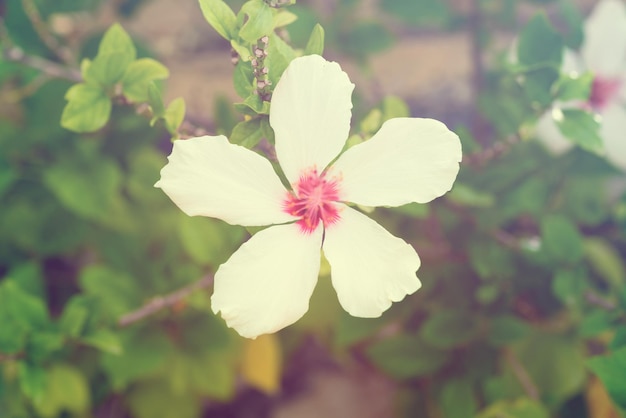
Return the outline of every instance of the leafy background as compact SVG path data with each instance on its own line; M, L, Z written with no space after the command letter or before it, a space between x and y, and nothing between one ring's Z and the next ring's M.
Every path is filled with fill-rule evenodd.
M178 4L156 0L8 0L0 4L3 57L0 72L0 417L333 417L431 417L598 418L623 416L626 405L626 198L623 174L598 155L601 145L596 119L582 111L566 115L563 130L578 147L561 156L550 155L534 138L532 126L554 100L589 97L590 75L573 78L559 71L562 47L581 45L581 21L595 3L583 1L396 1L287 2L192 0ZM273 138L267 122L268 106L255 91L253 67L247 57L270 34L267 63L271 85L299 49L340 61L357 85L351 145L367 139L389 118L406 115L435 117L444 121L462 137L465 157L454 191L430 204L378 210L371 215L396 235L414 244L424 262L419 275L425 287L377 319L354 319L340 310L324 267L307 316L282 332L252 341L240 338L210 311L211 275L251 232L207 218L188 218L154 186L171 146L170 139L208 132L227 134L232 141L263 152ZM518 38L517 64L510 61L512 38Z

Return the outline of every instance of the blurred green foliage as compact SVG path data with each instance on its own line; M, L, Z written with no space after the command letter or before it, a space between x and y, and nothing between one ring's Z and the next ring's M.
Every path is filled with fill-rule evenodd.
M244 367L266 367L263 355L281 356L267 379L281 379L275 368L285 362L285 381L292 359L313 333L334 361L349 369L356 359L397 382L397 417L499 418L590 417L601 400L590 396L594 374L601 380L617 414L626 410L626 195L622 186L610 187L626 178L597 154L603 150L598 121L586 110L564 110L559 129L578 148L554 157L535 141L529 127L558 100L588 99L593 78L587 73L575 78L560 71L564 46L577 47L581 39L581 13L566 1L544 1L564 24L557 29L542 12L520 27L516 48L486 73L476 106L487 128L479 131L463 126L454 127L462 138L466 157L454 190L435 203L374 212L375 219L417 247L425 262L419 273L425 287L377 319L354 318L341 311L330 288L326 266L306 317L277 336L282 353L257 354L259 364L242 362L248 345L209 310L209 292L196 281L216 270L245 239L246 231L209 218L188 218L154 187L170 141L186 134L184 100L163 103L160 82L170 71L153 58L137 55L135 42L118 23L109 28L90 55L80 57L79 83L54 76L41 81L39 71L15 62L7 52L17 50L65 66L36 30L29 4L34 5L43 22L52 14L97 10L98 0L48 2L9 0L4 6L0 89L0 166L0 417L134 416L192 418L212 413L206 402L235 405L252 386L262 390L274 384L246 380ZM224 3L220 0L199 0L203 15L239 56L232 75L241 103L218 101L215 127L233 142L251 148L274 137L268 122L269 102L260 95L260 74L253 58L266 35L270 87L276 84L289 62L299 54L332 51L366 65L369 55L389 48L402 30L456 31L475 26L475 10L465 10L452 1L380 1L377 20L356 18L361 1L338 2L332 14L324 17L304 3L284 8L263 0ZM412 114L402 98L388 96L370 111L357 113L349 146L368 139L388 119ZM476 28L484 50L495 55L487 30L516 22L518 1L478 1L483 27ZM130 14L139 2L119 2L119 13ZM169 304L164 296L181 289L192 289ZM482 159L496 146L505 146L502 155ZM583 405L572 414L572 402Z

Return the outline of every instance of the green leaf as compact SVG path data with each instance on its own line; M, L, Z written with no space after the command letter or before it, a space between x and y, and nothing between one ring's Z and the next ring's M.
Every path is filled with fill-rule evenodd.
M84 75L84 78L87 83L94 84L98 84L106 88L111 87L121 80L125 72L133 60L127 53L119 52L110 52L106 53L98 54L86 71Z
M552 116L562 134L574 143L586 150L598 154L602 153L604 149L603 140L599 133L600 125L593 114L579 109L564 109L560 111L553 111Z
M234 51L239 55L240 60L246 62L250 62L252 57L251 56L252 54L247 46L243 45L235 40L231 40L231 46Z
M316 24L313 28L310 35L306 46L304 50L304 55L312 55L316 54L318 55L322 55L324 50L324 41L325 35L323 27L319 24Z
M64 410L79 416L83 415L88 411L90 404L90 394L88 384L84 376L75 368L68 365L56 364L49 369L47 373L47 385L44 393L34 405L38 413L45 418L53 418L58 416Z
M8 315L16 324L29 331L39 330L45 327L49 322L49 316L47 308L43 300L24 291L11 280L4 280L0 285L0 304Z
M117 390L123 390L133 381L142 379L147 377L154 373L165 364L168 355L172 350L171 343L167 337L162 333L151 330L142 330L137 333L121 337L122 346L122 350L120 354L111 354L103 353L102 360L103 369L111 380L113 387Z
M583 255L583 243L582 238L577 228L567 219L559 215L550 215L543 218L541 224L542 246L548 257L557 261L567 263L574 263L580 260Z
M165 108L162 97L161 93L153 81L148 84L148 103L152 109L153 115L153 119L151 124L164 114Z
M297 15L286 10L282 9L275 14L274 19L274 27L276 28L283 27L289 25L294 22L298 19Z
M550 418L550 412L543 405L536 401L524 398L522 398L513 402L507 401L500 401L490 406L479 414L476 418Z
M64 109L61 118L61 125L65 128L72 131L81 133L86 132L93 132L103 127L108 121L110 114L112 105L110 100L100 88L86 84L77 84L68 90L65 98L69 100Z
M478 323L475 318L469 312L453 311L440 311L434 313L428 317L421 327L420 332L420 336L428 343L436 347L445 349L459 346L468 342L479 334Z
M233 78L234 88L238 95L242 98L246 98L252 94L254 90L253 81L254 75L250 63L240 60L237 64L234 71Z
M45 370L39 366L28 363L22 360L19 364L19 368L20 386L22 393L35 403L40 401L46 391L47 381Z
M584 271L578 270L558 270L555 275L552 281L552 292L561 302L567 306L573 306L579 303L588 285Z
M528 323L512 315L503 315L494 318L491 322L489 337L489 342L496 346L509 344L519 340L527 336L531 329Z
M474 418L476 414L478 403L475 397L471 383L469 381L461 379L452 379L447 381L440 394L439 402L445 417L464 418Z
M229 227L217 220L203 217L192 217L181 215L179 218L178 235L186 251L195 262L204 265L211 265L216 266L225 261L232 252L238 243L241 236L242 230L234 227Z
M6 191L8 191L11 186L17 178L17 173L12 167L0 160L0 199Z
M264 36L268 36L273 33L274 25L274 20L271 8L262 0L250 0L242 6L240 13L248 16L247 20L241 28L238 35L244 40L252 44L256 43L258 39Z
M590 358L587 363L590 369L600 378L614 402L622 408L626 410L626 379L623 377L626 376L626 346L606 356L598 356Z
M613 287L618 289L622 288L626 279L626 270L624 266L624 261L618 250L609 243L606 239L600 238L586 238L584 241L584 249L585 255L595 272L599 274L608 283Z
M197 395L191 391L183 393L173 393L170 383L159 378L147 381L141 382L136 385L128 396L127 402L130 408L133 417L140 418L168 417L175 418L196 418L201 416L201 405Z
M85 294L90 295L102 302L101 306L104 312L113 320L125 313L138 306L141 300L137 294L137 288L132 277L127 273L117 271L105 266L96 265L92 265L82 270L79 277L79 282Z
M110 221L111 211L119 197L122 178L121 170L114 161L102 157L97 159L93 158L86 160L81 160L77 158L63 160L52 166L44 172L43 180L46 185L66 208L80 216L93 220L103 221Z
M144 102L148 101L148 86L150 82L167 78L169 75L169 69L157 61L149 58L142 58L131 63L126 70L122 79L122 90L125 97L134 102Z
M170 102L162 117L163 117L165 124L166 128L170 134L174 137L178 137L178 130L183 122L185 117L186 106L183 98L177 98Z
M199 0L200 6L203 14L208 23L224 38L228 40L236 39L237 35L237 27L236 16L230 7L222 0Z
M284 71L292 60L296 58L296 54L293 48L273 32L270 36L270 42L268 46L268 56L265 61L269 71L268 77L273 85L277 84Z
M563 41L560 35L554 29L548 20L545 14L541 13L534 16L525 27L520 34L517 49L518 60L520 64L527 66L534 66L538 64L545 64L553 66L555 69L559 68L561 63L563 50Z
M607 311L601 310L596 310L585 314L578 328L578 334L584 338L594 337L601 333L612 329L613 325L613 315Z
M382 121L384 122L393 118L410 117L410 111L409 107L405 101L401 98L393 95L388 95L383 99L382 106L383 116Z
M575 74L576 75L567 74L561 76L556 86L557 90L556 98L561 101L580 100L586 100L589 98L592 86L594 76L590 71L581 75Z
M382 123L382 112L379 108L374 108L362 119L359 126L362 134L369 136L376 132L381 127Z
M426 343L419 337L400 334L374 343L366 349L366 353L369 359L377 366L385 372L395 378L402 379L428 375L436 371L444 365L448 359L448 353L439 349L434 348Z
M67 335L75 338L81 335L88 318L90 314L87 308L83 304L81 299L74 297L66 304L60 319L59 324L61 331Z
M261 128L261 119L259 118L241 122L234 127L230 137L230 141L235 144L243 146L250 149L257 145L264 135Z
M489 193L476 190L462 183L457 182L447 196L448 199L453 202L460 205L479 208L492 207L495 202L495 197Z
M98 51L98 55L112 53L123 53L133 62L136 58L136 50L132 40L130 37L120 24L114 23L107 31L100 42Z
M104 329L99 329L94 332L82 337L81 340L84 344L88 345L110 354L118 355L122 353L122 346L118 335L110 330Z

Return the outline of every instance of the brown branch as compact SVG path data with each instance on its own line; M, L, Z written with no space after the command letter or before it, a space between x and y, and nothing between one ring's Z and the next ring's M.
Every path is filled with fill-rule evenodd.
M79 71L39 57L26 54L21 48L13 46L15 47L4 48L2 55L3 59L21 64L38 70L51 77L65 79L74 82L82 82L83 80Z
M539 392L537 387L533 381L531 377L527 371L521 363L516 355L513 351L509 349L504 349L504 356L507 363L528 397L533 400L539 400Z
M480 151L464 156L463 162L471 166L482 167L487 163L499 157L510 150L513 146L521 141L521 136L517 135L513 135L488 147L487 147Z
M0 363L18 360L24 357L24 353L22 352L18 352L20 353L12 354L4 354L0 353Z
M614 302L603 297L592 291L586 291L584 295L585 300L590 304L598 307L605 310L611 311L617 308L617 304Z
M171 307L189 296L196 291L210 287L213 283L213 274L208 274L197 281L166 295L154 297L143 306L120 317L118 321L118 326L125 327L130 325L156 313L166 308Z

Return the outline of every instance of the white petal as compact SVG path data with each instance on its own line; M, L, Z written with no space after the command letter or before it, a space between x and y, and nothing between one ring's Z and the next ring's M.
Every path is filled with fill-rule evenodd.
M582 56L589 69L604 76L615 76L623 69L626 61L626 6L622 0L601 0L585 22L584 29L585 38L581 47Z
M607 159L617 167L626 172L626 111L622 105L615 105L606 109L602 114L602 119L600 133L604 141Z
M581 61L580 55L574 51L568 48L565 48L563 53L561 69L561 72L574 76L575 75L582 75L586 70L586 69Z
M323 230L321 226L310 234L303 234L297 224L290 224L270 227L257 233L239 248L226 263L220 266L215 275L214 293L211 299L213 312L221 313L228 326L233 328L243 337L254 338L262 334L275 332L293 323L303 316L308 309L309 300L317 281L320 265L320 252Z
M459 138L442 123L431 119L407 118L396 118L385 122L379 131L370 140L349 149L331 167L331 173L341 179L340 195L342 200L368 206L397 206L413 202L423 203L431 201L449 191L457 175L461 158L461 146Z
M556 155L562 154L572 148L573 144L560 131L554 119L553 113L562 112L557 108L543 114L538 121L535 127L535 132L537 137L544 146L551 152Z
M351 315L361 317L378 317L395 302L402 300L406 295L414 293L422 285L415 274L420 265L420 259L411 245L394 236L373 220L353 209L344 205L341 215L341 221L326 227L323 249L331 267L331 279L341 305Z
M202 215L221 219L229 223L247 226L260 226L293 221L295 218L283 211L282 205L287 193L268 160L245 148L229 143L224 136L212 137L204 136L175 142L168 164L161 170L161 179L154 185L161 188L189 216Z
M351 97L354 86L336 62L328 62L317 54L294 59L283 74L273 93L270 114L270 123L275 132L275 142L277 157L286 176L292 184L299 180L302 170L314 167L321 172L341 151L349 134L352 104Z

